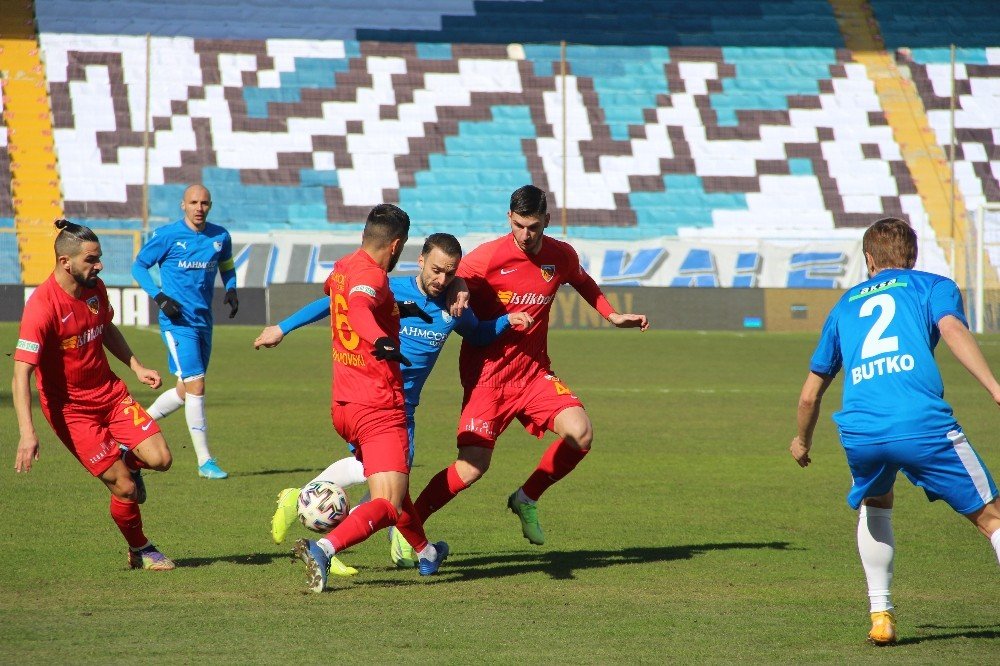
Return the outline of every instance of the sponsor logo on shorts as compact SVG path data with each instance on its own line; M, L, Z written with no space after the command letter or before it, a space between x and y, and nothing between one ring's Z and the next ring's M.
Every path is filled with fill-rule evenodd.
M497 436L493 428L492 422L485 420L478 420L474 418L470 418L464 429L470 432L474 432L495 440Z
M355 285L350 291L348 295L350 295L356 292L360 292L368 295L374 298L376 297L376 290L372 287L368 285Z
M16 348L22 350L34 353L38 352L40 348L40 343L24 339L18 339L16 346Z
M92 464L97 464L111 452L117 448L117 445L113 442L106 442L101 444L101 451L94 456L92 456L87 460Z
M150 421L145 424L145 425L141 427L141 430L146 431L148 431L151 426L153 422L154 421Z
M365 367L366 363L364 358L361 354L335 351L333 353L333 362L352 367Z

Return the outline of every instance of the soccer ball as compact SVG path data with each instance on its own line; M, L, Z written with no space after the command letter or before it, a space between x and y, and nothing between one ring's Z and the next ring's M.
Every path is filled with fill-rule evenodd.
M298 517L303 526L312 531L326 534L345 518L348 514L350 506L347 496L343 489L334 483L326 481L316 481L308 484L300 491L298 501Z

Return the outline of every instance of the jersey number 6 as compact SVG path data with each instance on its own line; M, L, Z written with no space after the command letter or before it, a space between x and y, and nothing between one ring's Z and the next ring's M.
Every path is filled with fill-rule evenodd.
M344 348L349 351L353 351L358 345L360 341L360 337L351 327L348 318L348 303L342 294L336 294L334 297L334 326L336 334Z

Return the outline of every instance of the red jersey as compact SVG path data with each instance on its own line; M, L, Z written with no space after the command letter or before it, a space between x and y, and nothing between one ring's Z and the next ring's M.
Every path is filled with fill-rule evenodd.
M337 261L325 283L324 290L330 297L332 337L333 377L332 397L335 402L346 402L378 407L395 407L403 405L403 384L399 363L376 360L372 355L374 340L388 335L398 346L399 326L399 311L389 286L387 273L364 250L360 249Z
M535 255L528 255L516 245L512 233L498 239L484 243L462 258L457 274L468 282L470 293L470 304L480 320L490 320L512 312L528 312L536 322L523 334L502 336L486 347L477 347L463 340L460 357L460 373L463 386L528 385L539 373L550 372L550 361L547 351L547 337L550 309L556 293L561 284L571 284L604 318L614 311L596 283L581 267L578 255L570 244L543 235L541 250Z
M103 345L105 327L111 324L113 316L104 283L99 278L94 289L84 287L79 298L71 296L60 287L53 274L32 293L25 305L14 359L35 365L36 383L42 406L54 412L67 405L85 408L104 407L116 394L114 390L122 381L111 371Z

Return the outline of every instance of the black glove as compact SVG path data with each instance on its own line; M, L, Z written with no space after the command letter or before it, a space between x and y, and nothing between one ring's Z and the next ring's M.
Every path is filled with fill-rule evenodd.
M381 337L373 342L373 355L375 359L386 361L397 361L409 368L412 364L406 357L402 355L397 346L390 337Z
M416 317L427 323L433 323L433 320L431 316L420 308L417 304L411 301L398 301L396 302L399 312L401 318Z
M224 303L228 304L231 308L229 316L230 319L234 318L238 311L239 305L237 294L235 289L227 289L224 299Z
M173 319L181 314L180 304L170 297L161 292L160 292L153 297L159 308L168 318Z

